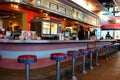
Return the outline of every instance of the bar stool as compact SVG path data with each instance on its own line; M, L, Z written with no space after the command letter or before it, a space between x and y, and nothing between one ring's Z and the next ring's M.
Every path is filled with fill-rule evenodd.
M115 49L115 53L114 56L119 50L119 48L120 44L118 43L116 43L114 49Z
M110 58L114 57L111 55L115 52L113 52L113 47L115 47L111 44L110 46L109 44L109 51L110 49L109 54L109 58Z
M78 51L68 51L67 54L68 56L72 57L72 80L77 80L77 77L75 75L75 66L76 60L75 62L76 57L80 56L80 52Z
M96 61L95 61L96 66L99 66L99 63L98 63L98 55L100 51L102 49L98 47L97 48L93 48L89 50L91 53L89 54L96 53ZM92 60L91 60L91 63L90 64L91 67L94 68L92 67ZM93 57L91 56L91 57ZM92 59L92 58L91 58Z
M2 60L2 56L0 54L0 62Z
M92 64L93 64L93 60L92 59L93 59L93 53L96 53L97 52L97 54L98 54L97 49L96 49L96 42L88 42L88 44L87 44L87 49L89 51L89 54L90 54L90 69L92 69L93 70L94 69ZM98 55L97 55L98 56Z
M95 65L97 66L101 65L98 63L99 52L103 49L99 47L95 47L97 48L93 48L92 53L96 53L96 58Z
M24 63L25 65L26 77L26 79L24 80L30 80L30 63L34 63L37 62L37 56L33 55L20 55L22 56L18 56L18 61L17 59L18 63Z
M61 60L65 60L66 58L66 54L62 53L52 53L50 56L51 61L52 60L56 60L56 68L57 68L56 72L57 80L61 80L60 77L60 62Z
M79 49L79 51L83 54L82 57L82 74L87 74L86 69L86 55L90 53L89 52L87 49Z
M101 50L102 49L98 47L97 49L96 47L96 66L99 66L98 59L99 54L98 54Z
M110 46L108 45L103 46L106 48L105 59L108 60L110 52Z

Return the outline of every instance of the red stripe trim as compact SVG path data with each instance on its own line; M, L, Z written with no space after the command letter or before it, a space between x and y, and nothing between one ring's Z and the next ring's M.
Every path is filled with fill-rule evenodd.
M77 43L72 43L64 44L66 43L62 44L43 44L45 45L39 44L9 44L5 43L7 44L0 44L0 46L3 46L1 47L0 48L0 50L13 51L40 51L53 50L59 49L72 48L83 46L87 45L85 44L87 43L79 43L81 44Z

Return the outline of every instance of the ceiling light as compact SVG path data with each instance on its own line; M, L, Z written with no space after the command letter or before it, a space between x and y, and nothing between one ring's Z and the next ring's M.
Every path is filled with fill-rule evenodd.
M86 2L88 1L82 0L70 0L72 1L86 9L90 11L93 11L95 6L93 4Z
M19 6L15 4L11 4L11 7L18 8L19 8Z

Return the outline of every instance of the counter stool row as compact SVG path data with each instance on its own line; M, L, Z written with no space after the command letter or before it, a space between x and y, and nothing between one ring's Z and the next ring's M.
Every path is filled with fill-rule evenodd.
M115 55L119 50L119 44L112 44L104 46L106 49L105 59L107 60Z
M86 69L85 65L86 67L86 55L90 55L90 69L94 70L92 69L95 69L93 67L93 63L91 62L93 62L92 58L93 60L92 55L94 53L96 53L96 61L95 61L97 66L99 66L98 59L98 54L101 49L102 48L94 48L92 49L80 49L79 51L83 54L82 61L82 73L85 74L87 73L85 67Z
M2 60L2 56L0 54L0 62Z
M18 61L18 63L24 63L25 64L26 78L25 80L30 80L30 63L34 63L34 62L37 62L37 57L35 55L22 55L18 57L18 60L17 61ZM60 62L61 60L65 60L67 58L66 54L63 53L53 53L53 54L51 54L50 58L51 60L56 60L56 66L57 66L56 74L57 74L57 80L60 80ZM73 76L73 78L76 78L74 74L74 69L76 68L74 66L75 66L75 58L76 56L80 56L80 52L76 52L75 51L73 52L73 51L68 51L68 54L69 56L72 56L72 76ZM75 80L75 79L74 80Z
M67 54L62 53L53 53L52 55L51 53L51 58L50 56L51 60L56 60L57 65L56 63L57 68L56 73L57 71L57 80L61 80L60 77L60 62L61 60L65 60L67 56L65 55ZM72 80L77 80L76 76L75 75L75 61L76 63L75 58L79 56L80 56L80 52L78 51L68 51L67 53L68 56L72 57Z
M92 60L92 53L96 52L96 63L97 67L99 65L98 60L98 52L102 49L100 48L94 48L92 49L81 49L78 51L68 51L67 54L69 56L72 58L72 80L76 80L77 79L75 75L75 64L76 60L75 62L76 57L80 56L81 53L82 55L82 73L85 74L87 73L85 69L86 63L86 55L90 54L90 69L93 69ZM37 62L37 56L33 55L22 55L18 57L18 63L23 63L25 64L26 76L26 80L30 80L30 63L34 63ZM50 55L50 59L52 60L56 60L56 64L57 68L56 72L57 76L57 80L60 80L60 62L61 60L65 60L67 58L66 54L62 53L53 53ZM118 44L116 45L109 45L105 46L106 50L106 59L112 55L119 51L119 47L120 45ZM0 54L0 61L2 60L2 56Z
M95 52L96 52L96 65L100 65L98 63L98 50L100 49L80 49L79 51L75 51L71 50L66 53L68 54L66 55L65 53L53 53L50 55L50 59L53 60L57 61L56 62L56 68L57 66L56 70L57 68L56 73L57 78L56 76L57 79L55 80L61 80L60 77L60 61L63 60L67 59L67 56L67 55L70 56L72 59L72 80L77 80L76 76L75 75L75 63L76 57L78 57L82 54L83 55L82 64L82 73L85 74L87 73L85 69L86 61L86 55L89 54L90 54L90 69L93 69L92 62L92 53ZM25 64L26 78L25 80L30 80L30 63L34 63L37 62L37 56L33 55L20 55L22 56L18 56L18 63L24 63Z
M76 57L80 56L81 53L83 55L82 62L82 73L85 74L87 73L85 69L86 65L86 55L89 54L90 54L90 69L93 69L92 62L92 53L95 52L96 52L96 65L98 66L99 65L98 60L98 53L100 50L100 48L95 48L97 49L81 49L78 51L68 51L67 54L69 56L72 58L72 80L77 80L76 76L75 75L75 64L76 60L75 62ZM50 59L52 60L56 60L56 64L57 68L56 72L57 76L57 80L61 80L60 77L60 62L61 60L65 60L66 58L66 54L64 53L53 53L52 55L51 53Z

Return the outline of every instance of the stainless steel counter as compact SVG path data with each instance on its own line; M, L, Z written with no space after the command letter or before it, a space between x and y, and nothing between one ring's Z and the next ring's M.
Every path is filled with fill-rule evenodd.
M0 40L0 43L78 43L81 42L79 43L92 42L112 42L117 40Z

